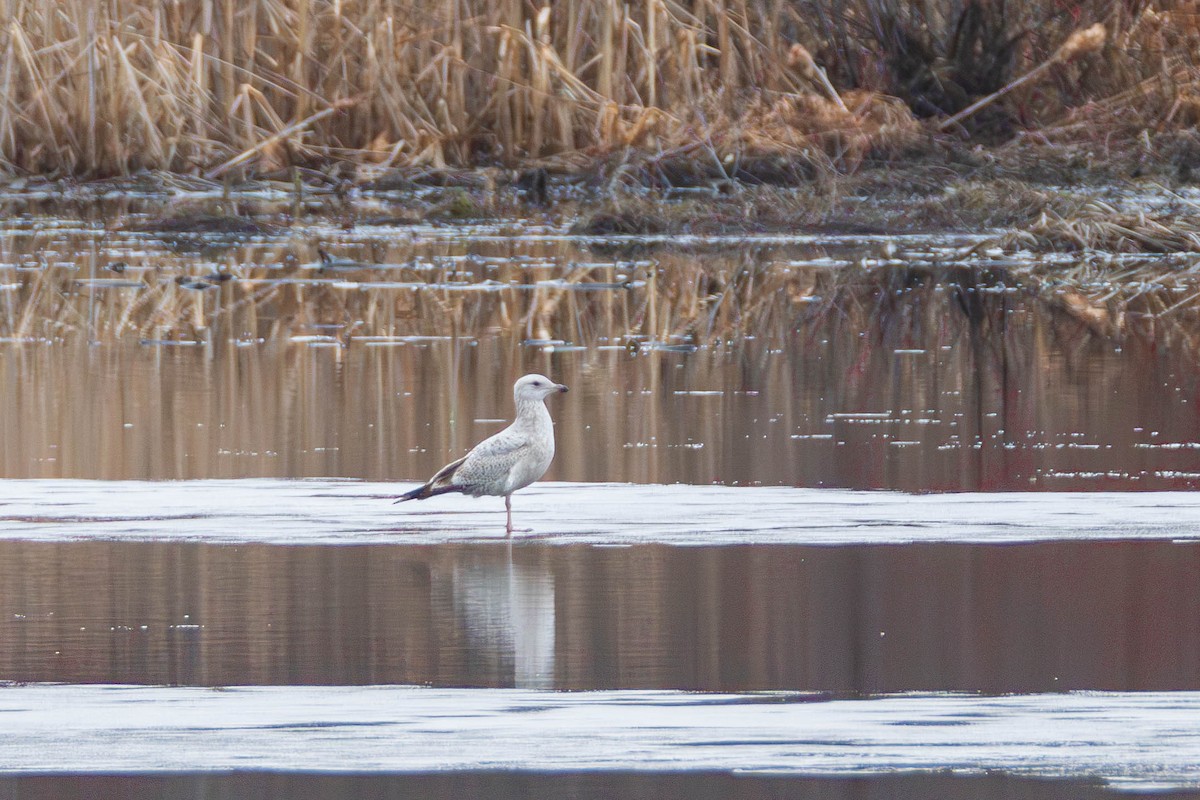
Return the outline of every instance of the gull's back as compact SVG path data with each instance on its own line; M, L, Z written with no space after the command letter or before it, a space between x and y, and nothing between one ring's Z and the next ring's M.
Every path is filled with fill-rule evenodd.
M473 496L490 495L507 495L536 481L547 471L554 455L553 427L549 413L541 399L533 402L518 401L516 418L508 427L478 444L465 458L454 474L454 481L464 492Z

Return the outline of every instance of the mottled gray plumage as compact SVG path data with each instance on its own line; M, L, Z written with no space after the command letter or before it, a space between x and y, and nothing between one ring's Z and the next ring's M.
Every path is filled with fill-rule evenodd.
M516 417L508 427L481 442L466 455L442 468L424 485L402 495L396 502L425 498L449 492L458 492L477 497L485 495L504 496L507 514L506 536L512 534L511 494L539 479L547 471L555 451L552 420L543 400L550 394L567 391L567 387L553 382L540 374L529 374L517 380L513 388Z

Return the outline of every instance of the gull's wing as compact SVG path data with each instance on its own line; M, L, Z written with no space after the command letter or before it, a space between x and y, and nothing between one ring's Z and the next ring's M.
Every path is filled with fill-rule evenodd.
M468 453L455 469L449 479L451 483L469 492L474 489L487 493L495 493L507 478L515 464L520 461L531 446L529 438L506 429L480 443Z
M463 463L468 456L463 456L448 464L443 467L427 482L430 487L449 480L454 473Z
M532 444L528 436L506 429L479 443L464 456L442 467L427 483L401 496L397 501L421 499L449 492L462 492L474 495L502 493L513 468L531 448Z

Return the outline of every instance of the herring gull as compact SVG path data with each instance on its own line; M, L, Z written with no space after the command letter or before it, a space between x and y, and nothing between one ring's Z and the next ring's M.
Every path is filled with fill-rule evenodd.
M551 394L569 391L568 387L554 382L541 374L529 374L518 379L512 387L517 416L508 427L481 442L463 457L444 466L425 484L402 495L396 502L420 499L451 492L458 492L476 497L487 495L504 497L507 516L506 537L512 536L511 494L543 477L553 458L555 449L552 419L543 401Z

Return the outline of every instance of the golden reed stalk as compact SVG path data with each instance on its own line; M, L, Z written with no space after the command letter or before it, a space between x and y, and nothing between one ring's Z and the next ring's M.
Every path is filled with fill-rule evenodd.
M821 152L852 167L859 155L880 156L875 135L914 124L893 116L894 101L872 102L889 87L885 52L858 20L870 9L906 7L879 0L711 0L627 2L616 0L257 0L251 4L234 0L2 0L0 9L0 167L2 171L97 177L151 169L200 174L264 174L290 167L350 162L360 167L512 165L573 154L587 159L632 146L653 153L698 146L697 157L719 164L757 153ZM1113 43L1102 57L1123 60L1088 74L1094 84L1114 75L1106 97L1145 100L1119 93L1158 73L1158 62L1142 64L1133 53L1152 52L1195 90L1195 20L1186 15L1148 10L1106 16ZM1024 31L1018 67L1076 62L1076 50L1095 51L1094 28L1083 29L1063 51L1063 23L1037 2L1016 3L1010 29ZM929 19L947 26L964 11L964 0L924 3ZM1158 92L1171 100L1169 119L1188 124L1178 98L1190 95L1176 81ZM1104 3L1090 0L1088 16L1095 20Z
M0 10L0 68L5 91L0 120L0 153L9 166L40 173L117 175L144 168L206 173L245 163L253 169L336 160L441 166L503 161L626 144L631 132L648 137L647 110L676 114L694 100L685 87L704 86L719 74L729 91L750 86L792 91L796 86L785 65L788 42L756 41L745 5L697 4L693 10L659 0L642 6L606 0L572 0L535 7L527 3L428 0L266 0L249 4L223 0L189 2L9 0Z

